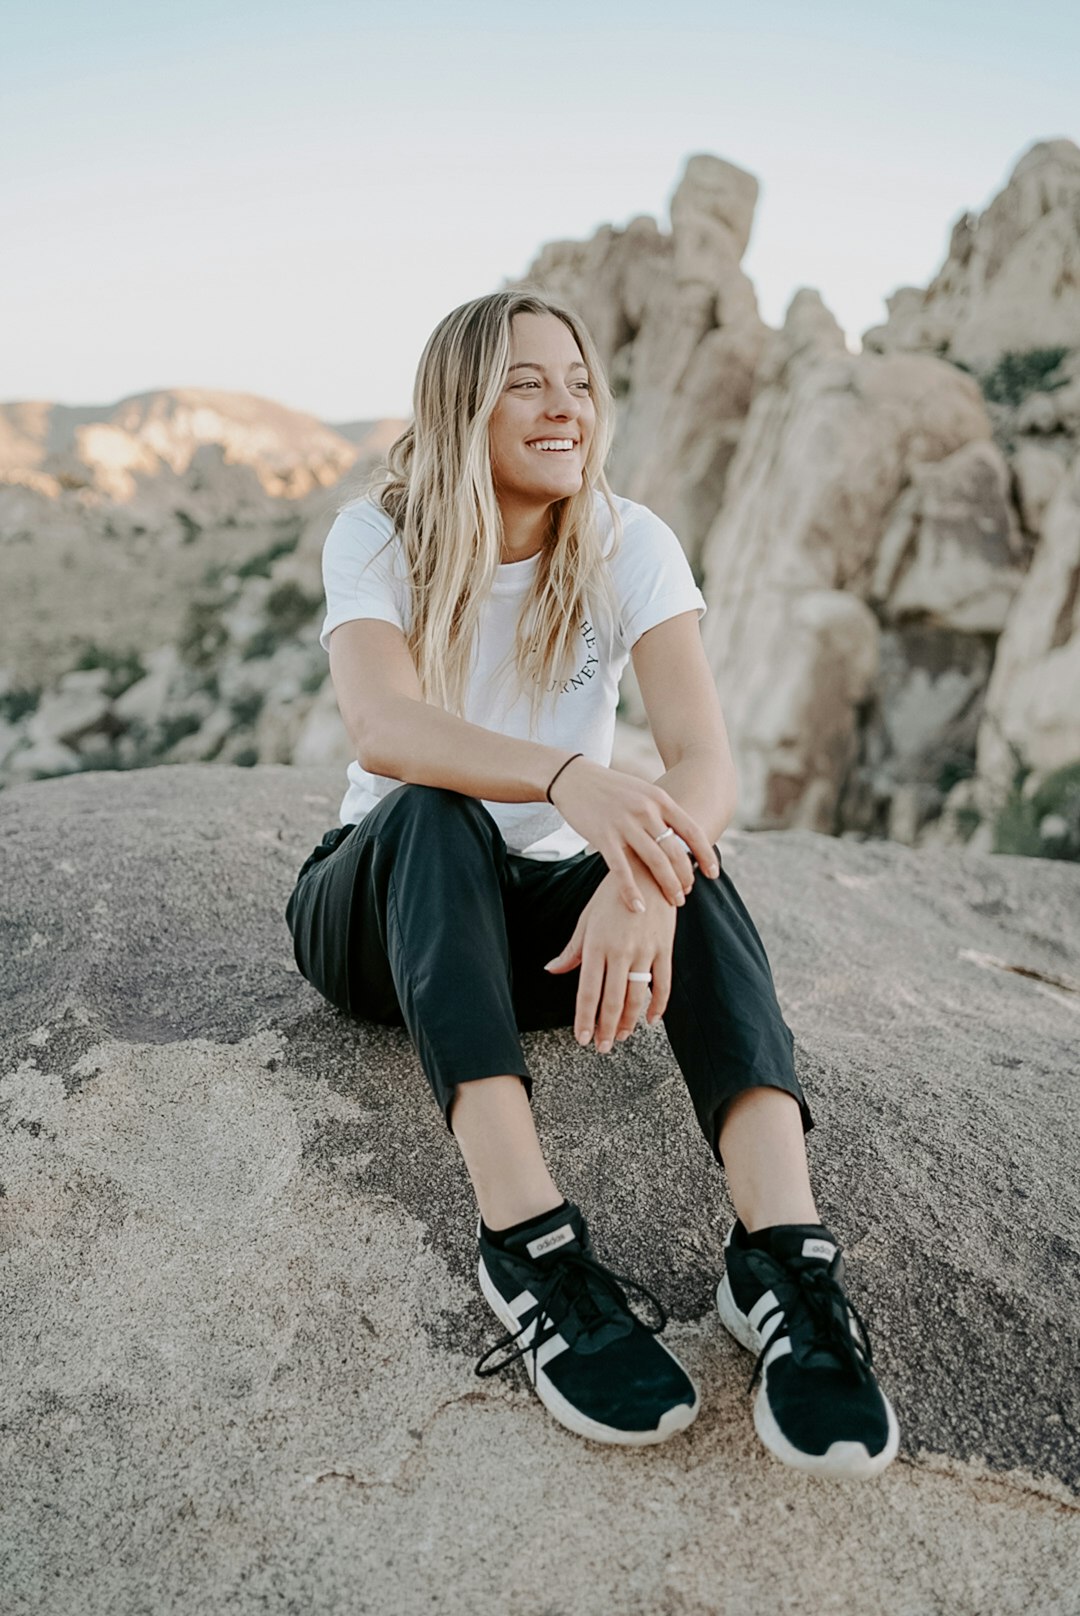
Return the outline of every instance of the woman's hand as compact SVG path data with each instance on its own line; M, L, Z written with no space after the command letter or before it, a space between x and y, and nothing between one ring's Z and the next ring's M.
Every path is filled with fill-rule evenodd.
M566 821L603 855L624 907L639 913L645 912L644 895L631 864L631 855L636 855L670 905L680 905L693 884L694 872L690 856L676 838L683 837L704 873L715 878L719 870L715 850L701 826L662 787L579 756L563 768L551 790L551 799ZM677 835L656 840L670 826Z
M614 1041L627 1038L645 1011L650 1025L664 1013L670 992L672 950L677 912L652 880L642 872L642 881L649 897L644 911L628 920L614 876L609 874L585 906L569 944L544 968L556 975L581 966L574 1022L575 1038L584 1046L595 1033L598 1052L608 1053ZM651 983L628 980L630 972L651 972Z

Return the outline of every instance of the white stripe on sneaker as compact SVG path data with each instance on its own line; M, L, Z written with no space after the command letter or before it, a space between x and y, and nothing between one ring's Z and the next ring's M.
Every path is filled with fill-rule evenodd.
M763 1318L771 1309L775 1309L778 1305L775 1293L770 1289L762 1295L754 1305L747 1316L751 1325L755 1330L759 1329Z

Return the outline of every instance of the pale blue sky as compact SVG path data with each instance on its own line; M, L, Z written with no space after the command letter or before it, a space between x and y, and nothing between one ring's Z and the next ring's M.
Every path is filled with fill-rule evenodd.
M667 224L667 206L687 155L707 150L751 170L762 186L746 267L773 325L799 285L817 286L852 340L884 315L883 297L901 283L924 284L940 263L957 213L986 204L1032 141L1064 134L1080 141L1080 9L1049 0L975 6L918 0L887 9L839 0L741 0L598 0L538 7L472 0L438 9L430 0L324 0L165 4L8 0L0 65L1 265L8 330L0 372L0 397L100 403L156 387L199 385L259 393L332 420L408 412L416 361L433 324L454 305L522 274L540 244L648 213Z

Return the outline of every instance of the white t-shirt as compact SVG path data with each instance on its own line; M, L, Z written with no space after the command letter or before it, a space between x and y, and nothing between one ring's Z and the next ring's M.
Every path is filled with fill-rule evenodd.
M622 542L609 567L620 609L619 622L606 626L585 615L580 626L577 671L563 686L557 700L546 699L535 733L529 730L529 699L513 682L513 649L518 617L541 556L500 565L482 615L463 715L467 721L502 734L576 752L606 766L611 762L619 682L634 643L644 632L671 617L696 608L700 619L707 607L675 532L647 507L615 495L623 526ZM394 531L391 519L373 499L363 499L341 510L328 534L323 551L323 576L327 607L319 642L328 650L331 630L348 620L373 618L393 623L407 634L411 611L404 559L398 540L382 549ZM484 801L511 851L544 861L565 858L582 851L588 843L547 801L511 803ZM403 782L364 771L356 760L347 767L348 787L340 811L341 824L359 823L378 800ZM597 492L595 505L607 556L613 526L605 499ZM491 675L506 657L511 672L493 685Z

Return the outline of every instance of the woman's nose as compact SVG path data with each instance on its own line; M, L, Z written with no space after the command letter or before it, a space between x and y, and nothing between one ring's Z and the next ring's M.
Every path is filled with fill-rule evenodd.
M561 393L549 401L546 412L550 415L576 418L580 410L581 401L579 397L565 388Z

